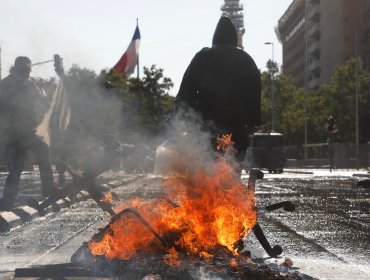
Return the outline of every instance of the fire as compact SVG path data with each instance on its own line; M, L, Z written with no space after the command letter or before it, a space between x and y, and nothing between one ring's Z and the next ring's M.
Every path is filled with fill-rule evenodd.
M227 150L227 149L232 142L231 140L232 134L225 134L227 135L222 135L216 139L216 147L217 151L223 151Z
M183 169L182 171L178 169L170 176L164 178L163 185L166 197L146 201L138 199L133 200L122 206L122 209L127 207L134 208L160 236L168 242L169 247L165 248L149 229L141 223L132 215L124 215L110 224L109 230L105 232L100 240L91 240L89 244L92 255L103 255L109 259L117 258L123 260L130 259L139 253L146 253L162 251L173 256L167 259L169 263L176 263L178 259L177 252L183 252L189 255L210 258L220 247L225 248L233 254L238 255L234 245L249 232L256 222L257 217L254 209L255 199L253 190L248 190L242 183L229 161L225 156L221 156L215 160L212 170L201 165L196 168ZM188 158L184 158L181 166L193 164ZM180 166L176 161L175 165Z
M175 266L179 267L181 264L181 259L180 255L173 246L172 248L171 248L167 251L168 253L163 257L163 261L167 264L171 266Z
M113 195L110 191L109 193L107 193L104 197L100 199L100 202L109 202L113 200Z

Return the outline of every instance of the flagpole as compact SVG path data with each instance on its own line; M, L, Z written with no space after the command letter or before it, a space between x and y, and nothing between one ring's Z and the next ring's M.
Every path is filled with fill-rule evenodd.
M138 54L137 61L137 79L140 79L139 72L139 56ZM136 19L137 21L137 27L138 25L138 18Z
M139 56L138 54L137 63L137 79L140 79L139 72Z

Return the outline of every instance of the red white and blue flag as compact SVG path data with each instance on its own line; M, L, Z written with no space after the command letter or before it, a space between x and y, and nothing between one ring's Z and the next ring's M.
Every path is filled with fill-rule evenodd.
M128 74L128 75L133 73L138 62L139 51L140 39L141 39L140 32L138 26L136 26L135 32L133 36L132 40L126 51L122 56L115 66L112 68L118 73L124 73Z

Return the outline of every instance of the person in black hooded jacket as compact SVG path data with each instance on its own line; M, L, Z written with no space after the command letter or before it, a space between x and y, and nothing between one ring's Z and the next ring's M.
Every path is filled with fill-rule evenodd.
M261 93L260 78L260 73L254 61L250 55L241 49L237 47L237 32L231 20L224 16L220 18L213 36L212 47L206 47L199 51L192 60L183 77L175 102L177 108L184 106L184 105L191 108L200 114L203 120L213 134L227 134L232 133L232 140L237 151L236 157L239 162L243 161L248 143L248 132L252 131L255 127L260 125L261 120L260 113L260 97Z

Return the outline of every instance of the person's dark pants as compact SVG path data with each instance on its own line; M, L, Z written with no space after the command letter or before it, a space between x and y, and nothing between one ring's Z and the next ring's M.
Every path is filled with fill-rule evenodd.
M31 135L23 138L17 137L8 142L6 149L9 173L6 179L3 197L9 203L13 204L18 193L21 173L24 169L25 159L27 151L32 152L35 156L39 167L42 190L42 195L46 196L52 193L54 189L53 174L49 159L49 150L47 144L45 143L35 135Z
M235 154L236 159L239 164L242 164L245 158L246 151L248 146L248 134L246 129L242 129L238 130L232 131L232 139L231 139L234 143L234 147L236 150L236 156Z

